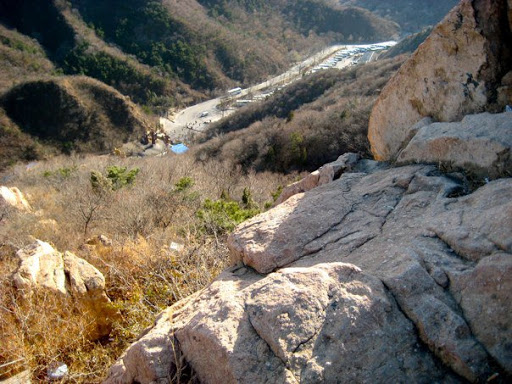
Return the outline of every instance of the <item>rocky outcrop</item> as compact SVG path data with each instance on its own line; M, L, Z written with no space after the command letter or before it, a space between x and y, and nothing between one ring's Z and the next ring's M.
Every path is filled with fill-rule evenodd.
M427 163L440 164L455 168L465 169L482 178L495 178L512 174L512 111L499 114L491 114L487 113L467 116L459 123L436 123L428 125L422 127L399 155L397 159L397 164L417 163Z
M111 239L104 235L97 235L95 236L90 238L86 240L85 244L91 246L96 246L111 247L113 243Z
M381 382L439 382L484 381L497 372L500 378L512 374L510 349L512 317L508 272L512 265L512 179L495 180L468 195L464 195L464 183L459 174L442 175L432 166L420 165L381 169L368 162L362 161L336 180L292 197L271 210L249 220L237 228L230 238L230 248L235 266L221 274L211 286L172 307L159 318L155 327L132 346L112 369L106 383L165 382L179 371L179 355L194 369L200 381L205 383L306 382L370 382L377 376Z
M317 170L308 175L304 178L296 182L285 187L280 195L275 202L275 205L278 205L285 201L292 196L301 193L308 191L319 186L330 182L340 177L343 172L351 168L358 161L359 157L357 154L352 153L348 153L340 156L336 161L326 164Z
M0 186L0 207L4 206L8 206L23 211L29 212L32 210L30 205L23 194L18 188L14 187L10 188L5 186Z
M488 111L502 111L505 104L511 104L510 93L510 81L503 77L512 70L512 52L508 42L512 40L512 33L507 14L510 10L506 0L462 0L433 31L427 39L384 88L372 111L369 126L369 135L372 151L376 159L383 160L395 159L400 149L404 147L411 138L410 129L413 125L424 117L431 116L435 121L444 122L460 121L467 114Z
M36 293L46 293L62 295L71 297L77 301L82 309L90 314L96 320L89 334L92 340L109 334L112 322L118 314L110 305L110 301L105 292L105 281L103 275L93 265L69 252L61 253L57 251L48 243L38 240L34 243L20 250L16 254L20 261L19 266L13 277L14 286L26 296Z
M376 161L352 159L350 154L310 174L302 181L287 188L275 207L239 225L228 239L233 266L221 274L210 286L162 312L155 325L130 347L109 372L106 384L135 383L168 383L190 378L190 368L200 383L335 383L406 382L415 383L512 382L512 178L507 178L510 166L510 114L463 116L497 107L507 92L503 77L510 70L509 41L510 32L506 0L462 0L424 43L383 92L371 115L370 138L377 158L396 159L409 164L397 168ZM478 189L461 173L442 174L437 165L415 164L425 162L446 163L502 179L489 180ZM455 124L435 123L463 120Z

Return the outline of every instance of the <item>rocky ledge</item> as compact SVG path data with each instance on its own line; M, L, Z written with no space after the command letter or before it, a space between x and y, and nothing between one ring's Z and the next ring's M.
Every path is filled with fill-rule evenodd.
M273 209L242 224L230 237L230 246L236 266L225 272L208 288L172 307L160 316L155 327L132 346L111 370L107 383L149 382L169 382L184 360L194 369L199 380L206 383L271 383L370 382L378 376L380 382L444 382L483 381L497 373L502 377L512 373L512 280L512 179L501 179L488 183L470 194L465 194L465 180L460 174L443 175L433 166L419 165L385 169L385 165L362 159L335 181L293 196Z

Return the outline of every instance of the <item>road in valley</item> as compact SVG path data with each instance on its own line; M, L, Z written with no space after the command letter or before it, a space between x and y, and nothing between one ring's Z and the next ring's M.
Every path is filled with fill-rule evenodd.
M236 97L232 97L230 101L241 100L245 97L260 94L264 97L269 95L277 89L301 78L306 74L313 73L323 69L332 68L342 69L355 64L368 62L375 58L375 52L393 46L396 42L385 42L367 45L333 45L312 56L283 73L264 82L242 90ZM237 108L232 106L224 111L218 108L220 103L228 98L224 96L200 103L185 109L170 118L160 118L160 123L164 131L175 141L188 141L188 138L196 132L202 132L206 130L208 125L234 112Z

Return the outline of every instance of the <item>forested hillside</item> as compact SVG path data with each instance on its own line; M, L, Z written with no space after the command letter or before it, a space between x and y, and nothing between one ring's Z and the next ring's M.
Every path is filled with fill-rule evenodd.
M25 0L15 3L4 1L0 3L0 13L2 21L39 41L50 57L65 73L89 75L109 84L141 103L160 106L163 101L159 97L166 96L172 99L170 103L178 103L191 92L182 85L187 84L203 93L218 88L226 88L235 84L249 84L282 70L306 52L317 49L332 41L372 41L394 37L399 30L394 23L381 19L362 9L341 8L320 0L258 1L217 1L213 0L187 1L166 0L162 1L133 0L101 2L85 0L39 2L35 0Z
M8 27L15 28L20 32L37 40L60 73L88 75L114 87L122 93L129 96L137 103L158 110L180 102L186 97L193 95L185 84L164 74L159 73L118 49L105 43L97 33L84 23L80 15L70 7L70 3L59 0L44 2L32 0L24 0L17 2L0 2L0 18Z
M147 113L158 115L164 114L171 108L180 108L211 97L235 86L252 84L285 70L293 63L335 41L361 42L388 39L398 34L397 24L377 17L365 10L335 6L324 0L251 1L233 0L186 0L114 0L103 2L88 0L22 0L18 1L0 0L0 96L20 83L31 82L25 89L39 89L41 84L51 85L51 89L60 89L53 95L68 95L65 84L76 84L75 80L63 81L53 78L65 75L83 75L99 80L129 98ZM52 135L39 135L34 139L34 125L16 115L4 96L0 109L2 138L0 144L4 155L0 161L4 165L19 159L32 160L60 151L111 148L116 139L105 145L97 136L95 145L85 145L83 138L96 136L89 133L75 137L65 124L76 124L76 118L66 115L61 127L54 121L49 122ZM67 97L47 100L49 96L37 91L30 107L24 106L23 111L35 113L48 102L58 110L65 110ZM103 92L79 93L69 96L80 105L100 106L104 97L95 97ZM97 128L90 124L84 125L96 133L117 125L107 116ZM90 109L82 116L104 115L103 109ZM33 121L40 121L38 114L28 117ZM107 98L112 100L121 97L114 93ZM101 136L112 137L113 132L103 132ZM134 117L141 114L130 107ZM81 83L96 84L83 78Z

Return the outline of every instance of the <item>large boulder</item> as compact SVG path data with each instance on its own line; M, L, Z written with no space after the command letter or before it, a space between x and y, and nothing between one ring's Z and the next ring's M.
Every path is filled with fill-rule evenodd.
M486 113L466 116L460 123L435 123L423 126L403 150L398 155L397 164L416 163L427 163L440 164L454 168L464 169L480 177L491 179L506 175L512 175L512 111L498 114L492 114Z
M510 80L504 78L512 69L512 54L510 44L512 36L508 14L510 7L506 0L462 0L432 32L427 39L389 82L383 90L372 111L369 124L369 138L374 156L379 160L393 160L411 137L411 127L423 118L429 116L435 121L446 122L460 121L467 114L503 110L504 104L512 104Z
M155 327L133 344L111 370L105 383L168 383L183 371L184 361L194 370L199 381L207 383L271 383L372 382L378 377L380 382L482 382L496 374L505 381L512 374L510 349L512 322L510 262L512 258L512 179L503 179L490 182L471 194L464 195L464 182L458 174L443 176L433 166L416 165L387 169L354 167L336 180L290 198L276 207L242 224L231 236L229 243L235 265L220 275L209 287L165 311L159 318Z
M49 244L39 240L15 253L19 260L19 265L13 277L14 284L24 297L37 293L48 293L73 298L83 311L87 312L95 320L88 335L92 340L110 334L112 322L118 314L112 307L105 291L105 280L100 271L86 261L76 256L70 252L60 253Z

